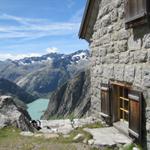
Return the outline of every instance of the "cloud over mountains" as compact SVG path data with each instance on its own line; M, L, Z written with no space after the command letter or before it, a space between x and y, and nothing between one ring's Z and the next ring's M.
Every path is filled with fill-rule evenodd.
M3 61L7 59L16 60L22 59L28 57L39 57L45 54L50 53L55 53L59 52L58 48L54 47L50 47L48 48L44 50L43 49L43 53L25 53L27 54L23 53L19 54L7 53L0 53L0 61Z

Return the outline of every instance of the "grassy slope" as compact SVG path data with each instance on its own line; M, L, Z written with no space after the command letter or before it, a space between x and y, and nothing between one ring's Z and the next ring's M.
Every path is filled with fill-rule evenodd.
M77 143L81 141L74 142L72 141L73 137L79 133L79 132L85 134L85 135L88 139L91 138L91 135L85 132L80 128L72 132L68 138L64 138L61 134L59 138L48 139L40 138L42 137L37 138L33 137L26 137L19 135L19 131L20 132L18 129L10 128L0 129L0 150L93 150L93 148L92 148L87 145L86 145L79 143Z
M28 137L22 136L18 133L20 133L20 130L12 128L6 128L0 129L0 150L99 150L96 148L92 148L92 147L85 144L82 144L83 139L77 140L79 141L74 141L73 138L80 133L84 135L84 140L85 138L88 142L89 139L92 139L92 135L89 133L84 131L83 128L99 128L103 127L101 123L98 122L93 124L83 126L82 128L77 128L69 134L69 137L65 138L61 135L57 138L46 139L41 137ZM130 144L132 145L128 145L121 149L124 150L132 150L133 147L137 145L134 144ZM100 150L112 150L114 149L108 148L104 148ZM140 150L142 150L143 149L138 146ZM117 149L115 148L114 148L115 150Z

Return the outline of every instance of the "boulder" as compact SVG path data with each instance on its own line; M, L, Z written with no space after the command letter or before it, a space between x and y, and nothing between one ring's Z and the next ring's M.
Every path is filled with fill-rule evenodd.
M73 141L77 142L85 140L84 139L84 134L80 134L76 135L73 139Z
M89 141L88 139L88 144L91 145L95 144L94 143L94 139L90 139Z
M26 136L30 137L34 135L32 132L28 131L24 131L19 133L21 134L19 135Z
M7 126L11 126L19 128L24 131L33 131L33 129L30 123L31 118L30 117L27 111L24 109L16 105L11 96L0 96L0 128L7 127Z
M52 133L54 134L44 134L44 138L47 139L58 138L59 136L60 135L56 134Z
M141 150L139 148L135 147L134 146L132 150Z

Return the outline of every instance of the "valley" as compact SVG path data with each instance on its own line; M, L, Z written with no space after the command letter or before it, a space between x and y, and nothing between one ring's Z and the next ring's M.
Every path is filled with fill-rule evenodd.
M80 117L85 116L90 106L90 100L88 92L90 84L90 78L89 71L87 71L89 67L89 58L90 54L88 50L80 50L70 54L51 53L38 57L33 57L25 58L17 60L6 60L0 62L0 94L3 95L12 96L13 99L18 106L27 109L28 112L32 119L37 120L43 119L58 118L68 118L68 116L76 117Z
M50 53L39 57L31 57L18 60L11 60L1 61L0 64L0 78L2 78L6 79L15 83L26 91L35 96L41 98L49 98L49 95L59 87L61 86L67 81L83 70L87 68L88 68L89 64L89 51L87 50L80 50L70 54L68 54Z

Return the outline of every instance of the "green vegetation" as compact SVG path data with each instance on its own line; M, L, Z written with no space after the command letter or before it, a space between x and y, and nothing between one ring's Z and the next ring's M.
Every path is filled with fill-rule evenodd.
M83 130L84 128L89 127L87 128L104 127L98 122L90 125L86 125L83 127L77 128L71 132L66 136L60 134L59 137L46 139L47 138L41 137L33 137L35 136L28 137L22 136L18 133L20 133L20 130L14 128L8 127L10 128L6 128L0 129L0 146L1 144L0 150L7 150L11 149L16 150L50 150L48 149L57 150L75 150L79 149L90 150L102 150L100 149L95 147L91 147L85 144L82 144L83 140L87 141L93 138L91 134ZM143 149L139 146L135 144L129 144L122 148L122 150L131 150L134 148L132 147L137 147L141 150ZM78 135L79 134L85 135L83 136L84 137L77 140L74 140L74 137ZM112 148L107 147L102 149L103 150L116 150L116 146L115 148Z
M71 135L69 137L64 139L64 142L70 143L71 142L75 142L80 143L78 142L83 142L83 139L78 140L74 141L73 138L79 134L83 134L84 136L84 140L85 138L88 142L88 140L93 138L91 134L83 130L83 128L76 128L76 129L72 131L69 135Z
M6 128L0 129L0 141L4 140L8 138L11 138L9 139L14 138L15 138L19 136L20 129L19 131L19 129L11 128L13 127L8 127Z
M75 119L75 117L74 113L72 113L66 117L69 119L70 119L71 123L73 120L73 119Z
M57 150L77 150L77 148L81 147L81 149L90 150L96 150L89 146L81 143L79 143L83 141L75 141L74 143L73 138L79 133L84 134L85 138L88 139L92 138L92 136L88 133L84 131L82 130L84 129L79 128L74 131L71 132L67 138L63 137L63 135L61 135L57 138L46 139L42 137L28 137L22 136L19 134L20 130L13 128L9 127L11 128L6 128L0 129L0 140L1 150L13 149L14 150L50 150L48 149Z
M90 150L99 150L99 148L94 147Z
M127 145L127 146L122 149L124 150L132 150L134 146L134 144L129 144L131 145Z
M65 119L69 119L64 117L65 116L59 116L55 115L48 118L50 119L47 120L54 120Z
M139 145L134 144L130 144L126 146L122 149L125 150L132 150L134 146L135 147L136 147L140 149L141 150L142 150L141 146Z
M96 128L100 128L105 127L100 123L102 122L96 122L96 123L84 125L82 128L92 128L90 129Z

